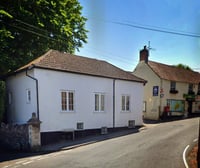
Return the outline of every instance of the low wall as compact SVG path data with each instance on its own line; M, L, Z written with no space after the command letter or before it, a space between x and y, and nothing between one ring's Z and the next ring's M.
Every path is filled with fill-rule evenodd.
M12 150L27 151L37 151L39 150L41 146L40 131L40 123L41 123L37 118L35 113L33 113L31 118L28 120L26 124L20 125L7 124L1 123L0 128L0 147L3 148Z
M28 131L28 124L18 125L7 124L1 123L0 130L0 143L1 147L12 150L19 150L23 151L30 150Z

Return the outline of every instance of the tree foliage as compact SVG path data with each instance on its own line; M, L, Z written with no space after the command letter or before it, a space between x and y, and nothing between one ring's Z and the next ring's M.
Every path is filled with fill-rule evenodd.
M72 53L74 53L76 49L82 47L83 43L86 43L87 35L87 31L85 28L86 18L81 15L82 7L78 1L79 0L56 0L52 1L44 0L1 0L0 5L0 40L1 44L0 49L0 75L4 74L17 68L46 52L49 48Z
M187 65L185 65L180 63L180 64L177 65L177 67L188 70L193 70Z

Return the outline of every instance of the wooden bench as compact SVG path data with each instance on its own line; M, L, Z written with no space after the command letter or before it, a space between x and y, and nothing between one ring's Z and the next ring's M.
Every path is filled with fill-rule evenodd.
M72 139L74 142L75 138L75 130L72 128L68 128L70 129L64 129L60 132L68 133L72 133Z

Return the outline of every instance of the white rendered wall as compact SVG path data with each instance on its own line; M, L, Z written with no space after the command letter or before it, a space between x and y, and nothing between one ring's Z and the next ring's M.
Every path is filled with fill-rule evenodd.
M116 80L115 87L115 91L116 97L115 95L116 100L115 107L115 126L117 127L121 127L128 126L128 121L131 120L135 120L135 124L138 125L142 125L143 121L142 122L143 95L143 89L144 87L142 83L131 82L119 80ZM122 101L122 95L126 95L130 96L130 111L128 112L123 112L121 107Z
M42 121L41 128L41 132L52 131L59 131L65 129L76 129L77 122L84 122L84 129L88 129L99 128L103 126L112 127L112 79L101 78L69 73L55 71L51 71L39 69L36 69L36 75L39 82L39 90L40 112L40 120ZM74 91L74 112L62 112L61 107L61 90ZM94 94L97 93L105 93L105 112L95 112L94 109L95 103Z
M146 80L147 80L147 82L144 88L144 97L143 99L146 103L146 110L147 111L143 112L144 118L148 119L152 119L155 120L159 119L160 96L161 80L144 61L141 61L137 66L133 73L134 74ZM157 86L159 87L159 91L158 96L153 96L153 86Z
M78 74L55 71L39 69L28 70L28 74L37 79L38 79L39 91L39 115L41 122L41 132L57 131L61 131L65 129L76 129L78 122L84 122L84 129L92 129L104 127L113 127L113 79L103 78ZM32 79L26 76L26 72L22 72L7 78L7 93L12 93L12 102L8 106L8 116L10 122L19 124L28 122L33 112L37 112L36 89L36 82ZM142 108L143 84L141 83L124 81L120 80L115 80L115 127L121 127L128 126L128 120L135 120L137 125L142 125ZM61 90L74 91L74 112L62 112L61 107ZM105 112L95 112L95 93L103 93L105 96ZM130 95L130 108L131 108L130 112L121 112L121 96L125 94ZM31 99L30 103L27 103L26 89L30 89L31 93Z
M59 131L65 129L76 129L77 122L84 122L84 129L89 129L100 128L103 126L109 127L113 127L113 79L103 78L91 76L76 74L55 71L51 71L39 69L36 69L36 77L39 81L39 90L40 112L40 120L42 121L41 128L41 132L55 131ZM116 115L115 127L128 126L128 120L136 120L137 125L142 125L142 104L143 84L139 83L123 81L116 80L116 91L115 89L116 97L115 109ZM61 112L61 100L60 91L65 90L74 91L75 95L75 112ZM105 112L95 112L94 110L95 102L94 93L105 93ZM123 112L121 115L121 95L127 93L131 95L131 105L132 109L130 113L124 114Z
M36 106L36 89L35 81L32 79L28 77L27 77L25 72L21 73L19 73L8 78L7 78L6 82L7 98L8 100L8 95L12 97L9 98L11 99L9 103L9 101L7 101L8 113L8 119L10 123L18 124L22 124L27 122L31 117L33 112L35 112L37 111ZM28 88L31 92L31 101L29 102L27 102L27 96L26 91Z

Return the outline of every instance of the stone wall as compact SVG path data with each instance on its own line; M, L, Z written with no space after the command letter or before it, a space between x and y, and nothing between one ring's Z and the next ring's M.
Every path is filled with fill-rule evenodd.
M18 125L7 124L1 123L0 130L0 143L1 147L12 150L16 150L25 151L30 149L28 134L28 124Z
M0 147L3 148L12 150L25 151L37 151L39 150L41 146L40 131L40 124L41 122L36 118L36 114L34 113L33 113L31 118L27 121L27 124L19 125L7 124L1 123L0 128Z

